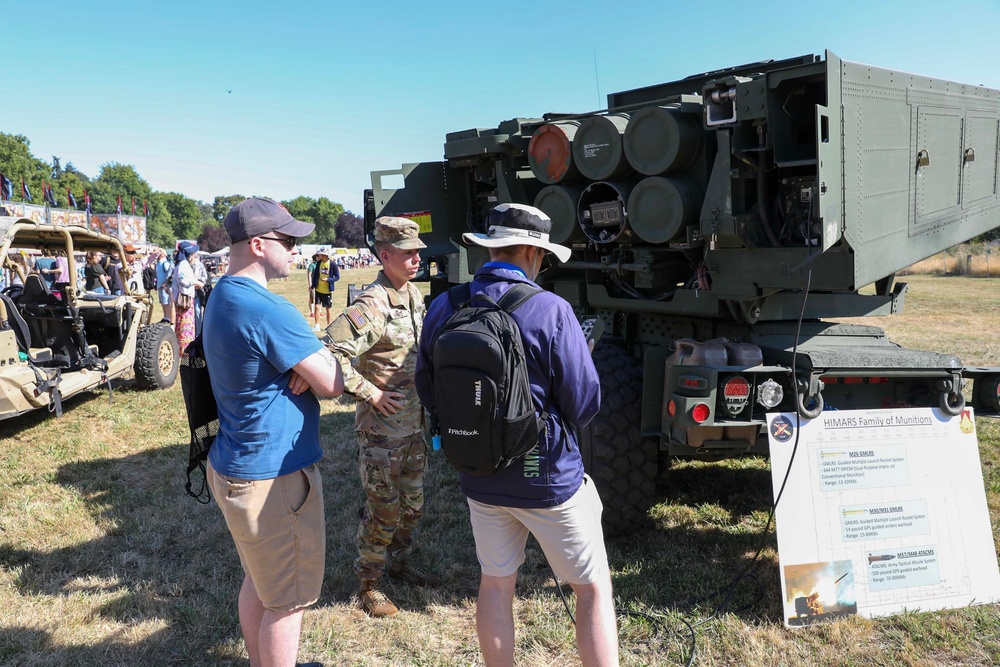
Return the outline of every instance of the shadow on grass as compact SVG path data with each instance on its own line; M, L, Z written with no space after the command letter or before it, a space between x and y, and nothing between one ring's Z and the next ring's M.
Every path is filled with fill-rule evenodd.
M614 538L608 541L609 556L615 575L615 595L619 606L658 611L681 611L702 618L717 610L734 613L747 623L780 623L782 618L781 596L773 524L767 534L762 534L763 522L770 510L772 499L770 472L767 468L735 468L717 464L684 466L669 471L660 484L660 496L645 530ZM763 546L765 550L755 563L752 558Z
M218 659L207 656L197 657L184 655L177 647L162 646L162 651L154 652L141 645L125 647L116 641L104 641L83 645L54 645L50 633L30 627L9 627L0 629L0 664L27 667L47 665L113 665L117 666L132 665L170 665L198 667L204 665L223 665L243 667L250 664L246 659ZM148 638L143 644L160 644L169 640L163 636L167 632L161 632Z
M0 438L14 437L18 432L34 427L46 420L56 418L54 412L50 413L47 407L42 407L11 418L0 420ZM102 400L107 401L107 390L105 384L101 388L83 392L67 398L62 398L62 405L64 416L68 416L76 407L81 406L96 400Z
M117 394L147 393L154 390L140 388L135 380L114 379L112 383L110 398L107 384L103 384L90 390L84 391L69 397L62 397L63 418L72 418L73 412L81 406L97 401L112 402ZM54 412L50 412L47 407L42 407L12 418L0 420L0 438L12 437L22 430L26 430L36 426L46 420L56 418Z
M762 537L759 529L739 531L731 527L755 519L759 525L771 507L770 472L764 467L737 469L714 465L680 468L670 471L655 500L660 505L690 508L709 504L722 512L728 525L712 526L698 520L675 526L661 519L651 519L644 529L607 541L618 605L661 610L693 606L706 616L722 599L709 597L747 567L754 553L764 543L771 547L751 569L753 576L737 586L728 609L750 623L778 622L781 618L780 588L772 532ZM457 474L441 453L430 451L425 482L425 514L416 532L414 560L442 575L444 586L432 591L386 582L386 592L396 604L407 611L420 612L431 604L458 604L476 600L480 573L465 499L458 485ZM357 583L352 566L356 554L357 512L364 500L359 481L352 412L335 415L323 427L329 431L324 471L329 542L324 598L347 603L356 593ZM518 596L557 595L549 568L537 543L530 538L518 579ZM333 479L343 481L333 497L329 488Z
M0 566L17 573L14 582L22 595L74 598L64 603L74 617L83 610L78 599L81 595L92 601L88 618L71 632L92 635L94 644L37 650L52 640L41 632L5 629L6 641L0 641L12 664L64 665L111 664L245 665L239 654L235 599L241 576L238 563L229 558L232 546L218 511L186 498L182 482L187 445L171 445L124 457L88 460L61 465L53 481L75 490L94 526L104 534L98 538L49 550L24 549L7 543L0 546ZM129 632L96 630L109 621L130 627ZM61 624L60 617L51 617L44 622ZM127 642L117 639L122 634L130 636ZM77 526L84 513L72 521ZM145 636L142 627L151 628Z
M187 443L148 448L134 455L76 461L59 466L52 481L74 491L82 508L60 532L58 544L72 543L71 530L86 531L79 542L55 548L25 548L15 540L0 541L0 566L9 572L20 595L40 600L42 627L57 627L67 621L75 643L65 645L49 632L35 628L0 628L0 664L53 665L246 665L238 622L236 601L243 574L230 536L215 502L202 506L184 491ZM478 568L464 500L455 475L442 456L431 455L426 484L426 514L417 532L416 561L441 573L448 583L436 591L387 581L386 590L402 608L413 612L474 597L478 586ZM319 606L352 602L359 586L353 572L359 509L364 501L359 478L353 411L321 415L322 468L327 519L327 566ZM28 424L6 426L9 435L49 418L43 412L25 416ZM103 397L97 392L87 395L91 401ZM46 602L46 598L62 598L64 602ZM78 645L80 635L91 640Z
M93 524L84 534L101 536L53 549L22 548L16 541L0 542L0 566L12 574L14 584L23 596L41 596L36 609L55 609L40 624L58 627L67 613L74 644L67 644L38 628L8 627L0 630L0 663L38 665L154 664L159 665L245 665L235 602L243 572L218 508L199 504L183 491L187 444L151 447L135 455L70 462L58 468L53 481L74 491L84 509L71 523ZM619 605L661 610L703 596L723 585L746 564L761 542L758 532L656 519L646 530L608 542ZM414 561L441 574L445 584L436 591L387 582L386 591L403 610L420 614L433 605L460 605L475 601L480 575L466 504L455 473L440 452L429 452L425 489L425 515L416 533ZM342 404L326 407L321 418L322 468L327 516L327 560L325 581L318 607L353 604L358 583L353 573L358 517L363 498L359 477L353 410ZM727 510L731 522L768 510L770 487L766 470L707 467L672 470L659 502L686 507L712 503ZM531 539L518 582L518 596L557 595L538 545ZM762 575L766 602L739 614L749 622L775 622L781 619L777 571L771 552L754 570ZM48 417L44 413L24 416L35 425ZM96 392L73 400L104 398ZM64 598L65 602L45 602L44 596ZM14 434L13 425L0 428Z

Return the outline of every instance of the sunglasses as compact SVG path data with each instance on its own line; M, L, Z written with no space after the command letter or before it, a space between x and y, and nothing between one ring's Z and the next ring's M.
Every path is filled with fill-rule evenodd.
M285 246L286 250L291 251L294 247L298 239L293 237L282 238L274 237L260 236L256 238L269 240L273 240L278 242Z

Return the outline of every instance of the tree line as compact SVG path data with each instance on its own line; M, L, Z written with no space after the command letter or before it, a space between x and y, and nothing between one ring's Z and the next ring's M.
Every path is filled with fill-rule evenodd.
M99 174L92 178L80 171L70 162L63 163L59 156L53 156L50 163L31 154L29 141L25 136L0 133L0 171L12 184L12 200L21 200L21 180L27 185L36 203L41 203L44 187L50 187L58 208L69 208L68 193L73 195L79 209L84 209L84 190L89 195L92 213L110 213L116 210L120 195L123 213L130 213L133 200L136 204L136 214L143 214L144 206L148 206L147 239L150 243L171 247L176 239L196 239L206 250L215 251L230 243L221 223L231 208L248 197L239 194L216 196L211 204L189 198L181 193L157 191L138 173L134 166L110 162L101 165ZM363 219L327 197L315 198L301 196L281 202L295 218L316 224L316 230L302 242L349 247L364 246Z

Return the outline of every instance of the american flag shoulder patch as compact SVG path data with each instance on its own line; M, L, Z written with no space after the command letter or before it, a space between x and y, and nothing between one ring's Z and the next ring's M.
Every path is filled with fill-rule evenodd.
M369 324L369 320L365 312L358 306L353 305L345 309L344 313L356 330L361 330L366 328Z

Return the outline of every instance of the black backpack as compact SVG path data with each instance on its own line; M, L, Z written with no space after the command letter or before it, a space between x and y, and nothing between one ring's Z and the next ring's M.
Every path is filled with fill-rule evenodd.
M203 504L207 504L212 496L207 482L207 472L205 463L210 449L219 431L219 424L217 406L204 353L202 335L198 335L187 347L180 361L179 371L183 395L191 438L189 448L189 457L187 465L187 481L185 485L187 493ZM200 472L201 480L201 489L197 492L192 489L193 484L192 475L196 470Z
M154 267L148 266L143 268L141 276L144 290L148 292L156 289L156 271Z
M432 343L431 365L436 417L440 427L441 446L450 463L461 472L481 476L494 474L523 458L536 447L545 427L547 414L537 412L531 396L525 355L519 326L509 314L541 290L524 284L515 284L496 302L485 294L470 295L469 283L449 289L448 297L456 311L443 323Z

